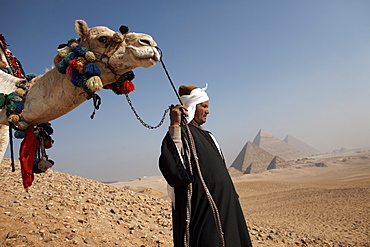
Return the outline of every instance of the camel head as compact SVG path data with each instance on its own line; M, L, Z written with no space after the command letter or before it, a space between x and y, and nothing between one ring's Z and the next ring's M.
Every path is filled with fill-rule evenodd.
M141 33L129 33L127 27L121 26L121 33L116 32L104 26L100 26L89 28L86 22L82 20L77 20L75 23L75 27L76 31L80 37L80 44L84 47L93 52L97 58L96 62L102 71L101 79L104 85L114 82L120 75L135 68L140 67L148 68L156 64L159 60L160 56L156 48L157 45L151 36Z

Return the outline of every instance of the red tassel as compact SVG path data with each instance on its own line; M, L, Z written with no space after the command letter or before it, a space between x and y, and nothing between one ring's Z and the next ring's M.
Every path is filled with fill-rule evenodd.
M127 94L135 90L135 88L134 84L130 81L126 80L125 82L124 80L124 83L120 85L119 90L122 94Z
M135 90L135 87L132 81L127 80L122 83L115 83L109 84L104 86L105 89L109 89L113 90L116 94L120 95L123 94L127 94Z
M69 64L71 65L68 65L72 67L70 68L72 72L78 71L77 70L77 63L78 59L77 61L78 58L74 58L74 59L69 61Z
M34 126L30 126L26 129L25 133L25 137L22 142L20 148L20 158L19 158L21 165L21 171L23 183L24 188L27 190L31 186L34 179L34 175L32 171L34 161L35 153L36 153L38 140L37 139L33 132L34 130Z

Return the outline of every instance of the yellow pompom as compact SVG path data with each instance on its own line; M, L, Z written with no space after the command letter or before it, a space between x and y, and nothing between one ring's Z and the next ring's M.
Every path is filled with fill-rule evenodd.
M85 83L86 87L93 92L101 90L103 87L102 81L101 80L99 76L93 76L89 78Z
M18 96L23 97L26 93L26 91L25 90L21 88L17 88L15 91L15 92Z
M93 52L89 51L87 51L85 55L86 60L90 62L92 62L96 60L96 58Z
M68 46L66 46L57 50L58 51L58 55L62 58L65 58L68 54L68 53L72 52L72 48Z
M113 35L113 41L117 43L122 43L124 39L122 34L117 32L116 31Z
M8 121L14 124L15 123L19 122L20 121L20 117L19 116L15 114L11 114L8 118Z

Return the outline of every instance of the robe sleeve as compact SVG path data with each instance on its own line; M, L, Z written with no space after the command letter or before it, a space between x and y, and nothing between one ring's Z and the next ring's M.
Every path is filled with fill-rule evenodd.
M171 136L175 133L171 133L171 128L163 140L161 148L161 154L159 158L159 167L162 174L166 180L168 184L172 187L176 187L185 186L192 182L192 177L187 167L189 167L189 163L186 157L181 155L182 149L181 135L176 137L176 133L173 139Z
M179 126L169 126L169 127L168 131L173 141L181 155L183 155L183 147L181 139L181 127Z

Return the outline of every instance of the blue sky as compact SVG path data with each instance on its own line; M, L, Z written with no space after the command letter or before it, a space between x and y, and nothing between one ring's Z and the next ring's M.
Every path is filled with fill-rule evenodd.
M292 0L230 1L60 1L25 1L13 0L6 3L6 9L0 17L1 29L13 54L20 60L26 73L42 74L52 67L57 46L78 35L74 32L74 20L84 19L90 27L103 25L117 31L121 25L127 25L131 31L151 34L163 52L163 60L176 86L184 84L204 87L207 82L211 113L204 127L214 133L224 152L227 163L231 164L247 141L252 141L261 127L281 139L291 135L323 152L327 152L344 147L349 149L370 148L370 1L319 0L301 1ZM125 180L143 176L159 175L158 162L161 142L169 123L168 116L163 127L156 130L148 130L139 123L131 111L124 97L104 90L98 93L102 98L102 104L93 121L89 117L93 110L92 101L87 101L70 113L52 122L55 144L47 153L56 163L52 169L100 181ZM147 69L141 68L134 69L136 90L129 95L142 119L155 126L167 107L178 102L159 62L156 66Z

